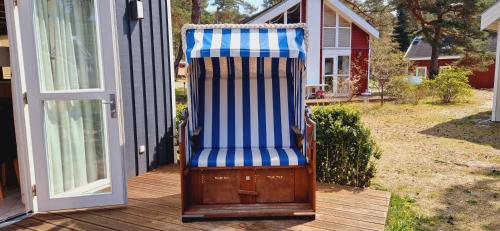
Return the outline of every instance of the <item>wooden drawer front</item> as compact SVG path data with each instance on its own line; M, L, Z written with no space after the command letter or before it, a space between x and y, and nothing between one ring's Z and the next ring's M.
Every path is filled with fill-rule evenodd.
M258 193L256 200L259 203L291 202L294 202L294 174L293 170L285 169L274 169L272 170L267 170L257 171L256 176L256 190Z
M203 201L204 204L223 204L240 203L240 197L238 193L240 184L239 181L239 175L234 171L215 171L213 172L206 172L202 174Z

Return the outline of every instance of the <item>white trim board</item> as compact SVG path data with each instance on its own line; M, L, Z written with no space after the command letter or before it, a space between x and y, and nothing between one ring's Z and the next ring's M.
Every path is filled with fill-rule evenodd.
M483 13L481 17L481 29L483 30L487 29L489 30L498 31L496 24L499 24L498 21L500 18L500 2L498 2L495 4Z
M353 11L338 0L325 0L325 4L326 3L341 15L355 24L368 34L376 38L379 38L380 34L378 30L376 29L360 16ZM291 7L301 2L301 0L286 0L281 3L273 7L267 12L251 20L247 23L251 24L264 23L270 20L280 14L282 14ZM308 7L311 6L311 2L319 0L307 0L306 8L310 8ZM309 14L306 14L308 18L309 20Z
M499 121L500 123L500 36L498 36L497 39L497 47L495 75L493 103L492 116L492 120L495 121ZM497 26L497 30L500 31L500 23L498 23Z
M455 59L459 59L463 57L460 56L442 56L438 57L438 60L444 60ZM431 57L419 57L417 58L407 58L408 60L415 61L420 61L431 60Z
M355 24L361 29L370 35L376 38L379 38L380 34L378 30L376 29L360 16L357 14L344 4L338 0L325 0L325 2L329 4L332 7L341 15L349 20L351 20L351 22Z

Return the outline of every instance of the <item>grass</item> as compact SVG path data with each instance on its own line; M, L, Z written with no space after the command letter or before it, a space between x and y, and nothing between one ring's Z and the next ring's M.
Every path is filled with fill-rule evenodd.
M437 104L430 100L425 100L417 105L400 105L389 102L382 106L377 103L351 103L352 106L358 108L367 127L371 129L374 138L383 152L381 159L377 161L377 172L372 181L374 186L385 189L393 194L387 222L387 230L500 230L500 199L499 195L500 189L500 123L490 122L493 95L491 91L475 91L469 102L445 105Z
M396 194L391 195L390 207L388 213L387 221L386 226L386 230L391 231L396 231L405 230L409 231L414 230L418 230L418 225L420 217L416 210L415 200L407 196L400 196Z
M186 103L187 101L187 89L186 89L182 87L179 87L175 89L175 91L176 99L177 103Z

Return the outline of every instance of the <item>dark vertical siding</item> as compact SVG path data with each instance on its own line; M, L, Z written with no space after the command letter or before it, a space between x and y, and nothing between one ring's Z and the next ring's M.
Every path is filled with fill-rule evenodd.
M125 130L125 149L128 168L127 172L129 176L134 176L148 171L165 164L172 163L174 152L173 146L172 107L173 99L171 99L170 62L168 32L168 20L166 0L143 0L144 8L144 19L137 21L129 18L129 0L116 0L116 12L119 42L122 84ZM145 146L147 151L143 154L139 154L139 146Z

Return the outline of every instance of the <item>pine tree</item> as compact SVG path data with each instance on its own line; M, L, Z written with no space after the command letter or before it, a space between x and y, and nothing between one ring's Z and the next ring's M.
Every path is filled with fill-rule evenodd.
M485 48L488 34L480 30L480 14L495 0L428 0L424 1L416 0L402 0L409 10L412 20L418 24L418 34L422 35L432 48L430 74L431 79L435 77L439 72L438 58L444 48L463 57L459 62L460 65L467 66L474 69L487 65L492 60L484 57L488 56Z
M263 0L262 6L265 8L268 8L274 5L283 1L284 0Z
M401 2L397 4L396 9L396 24L393 31L393 39L399 46L399 50L403 52L405 52L408 48L409 47L412 40L414 30L412 29L412 25L410 25L410 17L408 13L406 6L402 3Z

